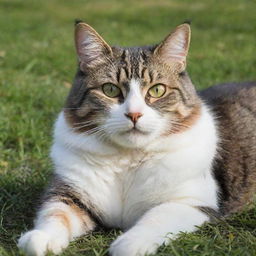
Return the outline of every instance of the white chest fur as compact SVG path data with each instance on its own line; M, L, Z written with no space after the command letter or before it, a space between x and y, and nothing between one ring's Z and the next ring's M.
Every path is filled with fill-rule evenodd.
M216 153L217 137L213 120L207 109L203 106L203 113L198 122L190 129L182 133L163 138L149 145L144 150L123 150L101 143L96 138L73 133L66 123L62 112L57 120L55 132L55 141L52 150L52 157L56 167L56 172L74 185L81 195L85 194L99 210L106 225L113 227L128 228L146 211L154 206L164 202L172 201L201 206L217 207L217 188L211 173L211 164Z

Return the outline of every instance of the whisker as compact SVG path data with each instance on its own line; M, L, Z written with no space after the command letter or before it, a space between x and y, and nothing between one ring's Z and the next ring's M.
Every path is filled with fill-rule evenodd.
M79 126L70 128L73 130L78 130L84 128L89 127L94 124L86 124L84 125Z
M100 121L98 120L90 120L92 121L87 121L79 123L76 123L74 124L75 128L80 127L79 125L99 125Z
M105 120L101 118L96 118L91 120L87 120L80 122L74 123L74 125L78 124L82 124L90 122L96 122L94 123L98 122L102 122Z
M115 129L126 128L126 127L129 128L127 126L122 124L123 123L108 123L110 124L105 124L101 126L108 130L112 130L114 129L117 130Z
M174 121L170 121L169 124L172 125L176 125L182 127L190 128L191 126L183 124L183 123L178 122Z
M80 107L74 108L70 108L64 107L63 110L75 110L82 109Z
M99 131L99 132L94 133L94 136L97 136L97 140L98 139L102 141L106 141L108 139L107 135L103 132Z
M102 130L98 127L95 127L87 131L85 132L90 135L100 131Z

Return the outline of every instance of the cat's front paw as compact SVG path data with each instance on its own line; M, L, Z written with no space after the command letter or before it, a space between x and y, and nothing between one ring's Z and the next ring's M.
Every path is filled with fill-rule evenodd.
M54 254L58 254L68 245L68 241L54 237L54 238L47 234L47 233L40 230L32 230L22 235L18 242L18 246L21 250L25 252L26 255L33 256L44 256L48 251L54 253Z
M146 233L140 232L127 231L127 232L120 236L112 243L109 251L112 256L141 256L155 254L159 246L164 243L164 238L160 239L150 235Z

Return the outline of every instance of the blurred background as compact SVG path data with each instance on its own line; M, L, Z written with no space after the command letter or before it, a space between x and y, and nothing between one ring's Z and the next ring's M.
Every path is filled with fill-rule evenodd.
M81 19L95 28L110 45L130 46L147 45L158 43L179 24L186 20L192 20L192 39L188 62L188 70L192 80L198 89L205 88L213 84L230 81L247 81L256 80L256 0L230 0L226 1L216 0L156 0L107 0L76 0L72 1L56 0L0 0L0 255L18 255L15 242L21 231L31 227L37 201L41 192L47 181L52 169L51 163L48 157L51 139L53 123L64 102L66 96L71 85L76 69L76 58L73 41L74 19ZM103 243L92 237L87 241L88 255L105 255L108 244L113 237L108 238L104 235L98 234ZM247 238L237 243L236 254L228 255L243 255L245 248L251 248L250 241L256 242ZM64 255L80 255L78 251L71 251ZM249 217L249 223L242 225L254 225ZM220 243L227 239L220 236ZM83 240L80 248L86 247ZM203 255L223 255L219 253ZM78 248L80 244L76 244L73 248ZM226 244L220 250L228 248ZM169 250L168 253L163 255L172 255ZM251 250L248 255L253 255Z

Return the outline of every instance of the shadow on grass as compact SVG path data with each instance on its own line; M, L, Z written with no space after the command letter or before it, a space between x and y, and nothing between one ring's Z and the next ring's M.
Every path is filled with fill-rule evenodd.
M35 215L37 205L38 207L40 196L44 189L45 183L40 179L33 179L33 177L21 182L16 178L12 178L8 175L1 177L0 186L0 244L7 249L12 249L21 233L28 229L32 227L33 221Z

